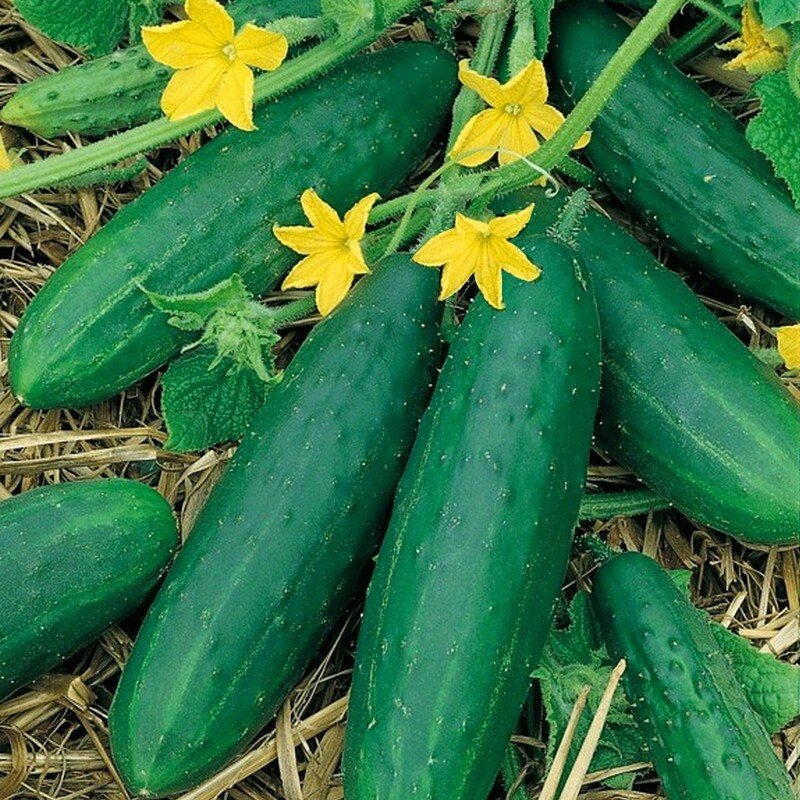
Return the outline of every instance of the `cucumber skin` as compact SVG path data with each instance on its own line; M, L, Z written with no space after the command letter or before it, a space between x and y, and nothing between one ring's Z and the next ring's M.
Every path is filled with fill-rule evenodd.
M119 479L77 482L34 489L0 503L0 655L0 699L44 673L134 611L149 595L178 545L177 528L169 505L155 490L136 482Z
M629 664L622 678L637 723L649 741L650 754L669 800L792 800L793 795L785 769L773 751L768 733L748 702L742 688L708 626L682 594L674 582L654 560L637 552L614 556L601 567L595 579L592 603L601 631L613 659L625 658Z
M341 308L314 329L259 412L219 485L215 488L146 619L124 672L109 717L111 745L117 766L130 790L138 796L160 796L191 788L224 766L268 721L297 682L359 585L384 531L395 488L432 384L439 351L436 303L437 272L413 265L406 257L394 257L361 282Z
M677 275L662 266L642 244L603 216L590 211L573 235L573 242L594 286L603 337L603 380L597 426L598 444L691 518L756 545L795 544L800 540L800 469L795 443L800 442L800 407L771 369L754 356L702 303ZM559 202L536 194L536 210L528 229L539 231L553 221Z
M0 111L0 120L6 124L23 127L45 138L60 136L68 132L84 135L101 135L161 117L160 98L173 72L152 58L144 45L135 45L78 65L68 67L21 85ZM238 27L248 21L263 25L287 15L314 16L320 13L319 0L236 0L228 8Z
M481 298L474 301L447 359L400 484L389 529L369 590L357 651L344 758L345 796L351 800L440 800L486 800L527 692L534 662L541 650L567 563L584 481L599 387L600 346L595 302L572 254L559 244L529 237L515 240L544 271L533 285L504 276L507 311L495 312Z
M695 265L724 285L795 319L800 319L800 215L764 157L747 144L742 126L685 75L654 49L650 49L631 71L593 125L593 138L586 151L595 169L618 196L649 225L659 231L690 265ZM574 105L630 31L629 27L599 2L573 1L560 6L554 15L552 66L566 97L566 107Z
M148 191L127 206L58 269L30 304L11 342L9 357L10 384L20 402L35 408L80 407L113 395L164 364L193 338L168 323L168 316L153 307L140 287L167 295L205 290L237 271L256 295L272 288L297 257L274 238L272 224L305 224L298 197L306 187L314 187L324 199L343 212L370 191L388 192L421 159L443 120L455 85L455 64L451 57L431 44L407 44L354 59L324 79L256 110L257 132L228 129L185 160Z

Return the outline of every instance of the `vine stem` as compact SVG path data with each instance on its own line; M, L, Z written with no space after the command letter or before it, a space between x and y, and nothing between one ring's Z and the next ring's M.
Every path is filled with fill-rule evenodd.
M570 152L584 131L588 129L630 70L682 6L686 0L656 0L655 4L641 21L631 32L600 73L595 81L578 103L552 138L545 142L539 150L529 158L543 169L552 169ZM493 177L484 184L476 195L476 200L527 186L530 181L530 170L528 166L515 163L498 169Z
M221 121L223 116L215 109L173 123L165 117L79 148L0 174L0 199L41 188L65 183L86 172L104 167L140 153L151 150L171 141ZM384 29L375 29L350 37L335 37L284 63L274 72L257 77L254 90L254 106L285 93L333 67L373 43L389 25L418 6L422 0L386 0L384 7Z
M711 45L716 37L726 28L726 24L714 17L709 16L686 34L662 50L662 54L675 63L680 64L697 55Z
M712 3L705 0L689 0L692 5L706 12L709 16L717 19L735 31L741 34L742 28L741 22Z

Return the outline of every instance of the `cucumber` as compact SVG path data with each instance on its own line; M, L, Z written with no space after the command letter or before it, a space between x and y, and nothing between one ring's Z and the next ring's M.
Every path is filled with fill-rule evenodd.
M534 285L504 276L507 311L496 312L481 299L474 301L447 359L400 484L390 525L369 590L357 651L344 758L345 796L350 800L486 800L529 687L532 667L542 648L565 571L582 492L599 389L600 344L594 299L572 253L557 243L530 237L515 241L544 271Z
M740 124L656 50L651 48L635 66L592 126L593 138L586 151L593 166L620 199L661 235L687 262L745 296L796 319L800 318L800 215L764 157L750 148ZM612 11L591 0L572 0L559 6L554 14L552 67L565 95L564 104L568 108L583 94L631 30Z
M117 767L131 792L152 798L188 789L217 771L258 733L302 675L358 587L382 535L413 434L429 394L439 350L436 305L437 273L412 264L406 255L390 258L360 283L343 305L313 330L252 423L225 475L210 497L142 627L110 711L111 744Z
M603 380L597 428L599 444L689 517L748 542L765 545L796 544L800 541L800 467L797 445L800 440L800 407L773 371L753 355L695 296L679 277L658 263L645 247L605 217L589 212L571 237L594 286L601 323L603 343ZM552 218L557 202L537 195L537 208L528 230L538 230Z
M21 85L0 111L0 120L6 124L23 127L45 138L61 136L68 132L84 135L101 135L149 121L161 116L160 99L173 71L154 60L144 45L135 45L87 62L68 67ZM320 12L319 0L235 0L227 8L239 27L248 21L263 25L285 16L317 16Z
M602 565L595 579L591 602L603 637L613 659L627 659L623 681L636 721L649 742L649 755L663 783L668 800L792 800L793 794L785 768L776 756L762 722L750 706L742 688L724 654L720 650L711 629L681 593L674 581L655 561L639 553L630 552L612 557Z
M234 273L240 273L251 291L260 294L274 285L297 258L272 235L272 223L297 224L305 220L298 200L303 190L313 186L326 201L343 211L370 191L386 192L399 182L423 156L446 113L456 79L453 59L431 44L405 44L353 59L328 77L256 110L257 132L228 129L185 160L149 191L129 204L57 270L30 305L12 339L9 355L10 385L22 403L39 408L82 406L111 396L161 366L191 340L191 335L168 324L168 315L155 309L141 288L168 295L205 290Z
M136 482L118 479L69 483L38 488L0 502L0 656L0 699L46 672L131 613L148 597L178 544L176 525L169 505L155 490Z

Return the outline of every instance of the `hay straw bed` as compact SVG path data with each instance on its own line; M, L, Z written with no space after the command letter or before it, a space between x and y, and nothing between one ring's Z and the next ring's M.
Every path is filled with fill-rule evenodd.
M8 387L6 355L9 340L27 304L57 266L127 202L158 180L177 160L198 147L206 134L197 134L150 156L148 170L129 185L36 193L0 202L0 500L43 484L119 476L142 480L156 487L173 505L184 537L233 450L225 446L194 455L170 454L161 448L166 435L158 406L158 380L153 377L114 399L80 411L33 411L19 406ZM107 712L116 681L129 653L137 619L113 629L50 675L0 705L0 799L125 798L108 755ZM755 551L695 525L673 512L632 519L622 518L594 526L613 544L644 551L668 567L693 568L695 601L716 619L762 648L793 664L800 660L800 547ZM343 797L339 772L349 680L358 616L355 609L323 647L313 668L286 703L275 721L247 753L203 787L184 796L184 800L209 800L220 795L231 800L338 800ZM19 83L77 61L77 54L50 41L21 21L8 0L0 0L0 105ZM755 309L741 309L721 290L690 277L690 282L719 317L750 346L775 346L769 325L776 322ZM585 776L580 796L589 800L641 800L658 797L658 782L650 772L631 792L609 791L598 784L599 774ZM29 162L82 144L77 138L46 142L18 130L6 129L6 142ZM516 742L527 786L537 795L544 779L539 764L548 729L543 729ZM590 487L601 490L634 486L634 476L597 454L590 469ZM800 723L774 738L795 779L800 783ZM569 593L591 584L591 564L584 556L572 560L565 585ZM730 78L727 88L714 83L713 91L739 113L748 113L739 76ZM604 207L642 238L646 237L608 199L599 195ZM694 67L706 77L720 78L719 64L712 56ZM424 29L419 24L396 29L397 38L424 38ZM301 326L288 332L280 346L289 352L304 331ZM785 378L788 386L800 397L800 380ZM498 786L492 800L502 799L506 792Z

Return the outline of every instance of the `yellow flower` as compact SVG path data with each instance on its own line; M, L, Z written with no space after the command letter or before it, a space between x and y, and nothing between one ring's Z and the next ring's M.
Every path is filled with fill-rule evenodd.
M443 266L439 299L443 300L457 292L474 273L478 287L489 304L498 309L504 309L502 297L502 270L506 271L522 280L533 281L541 274L541 270L531 262L523 252L508 240L518 235L529 221L534 207L532 203L523 210L501 217L495 217L487 222L471 219L457 212L454 227L435 236L423 245L413 256L414 261L424 266L435 267Z
M537 150L539 146L537 134L548 140L564 122L564 116L552 106L546 104L548 89L544 68L541 61L534 59L524 69L504 85L493 78L486 77L470 69L468 60L462 60L459 65L459 79L463 84L477 93L490 107L472 117L457 138L450 155L461 165L473 167L488 161L497 151L500 164L510 163ZM590 134L586 131L575 145L575 149L584 147L589 143Z
M785 64L791 45L790 35L781 28L767 29L757 14L752 3L748 2L744 5L742 15L742 36L720 45L720 49L730 51L738 51L740 54L723 66L730 70L742 68L753 74L759 75L780 70Z
M346 212L342 221L334 209L320 198L313 189L307 189L301 196L302 208L312 227L294 226L273 226L273 233L279 241L296 252L306 256L292 270L283 282L282 289L316 287L316 302L321 315L326 316L344 299L351 287L356 275L370 272L364 259L360 244L365 232L368 216L379 195L375 193L367 195Z
M264 70L274 70L283 62L288 51L288 42L284 36L247 23L236 34L233 19L216 0L186 0L185 9L189 19L164 26L142 28L143 41L153 58L177 70L172 77L161 98L161 108L170 120L179 120L216 107L231 123L244 130L254 130L252 115L254 78L252 66Z
M788 369L800 369L800 324L780 327L776 329L776 333L779 353Z
M0 172L7 171L12 168L10 157L6 148L1 133L0 136Z

